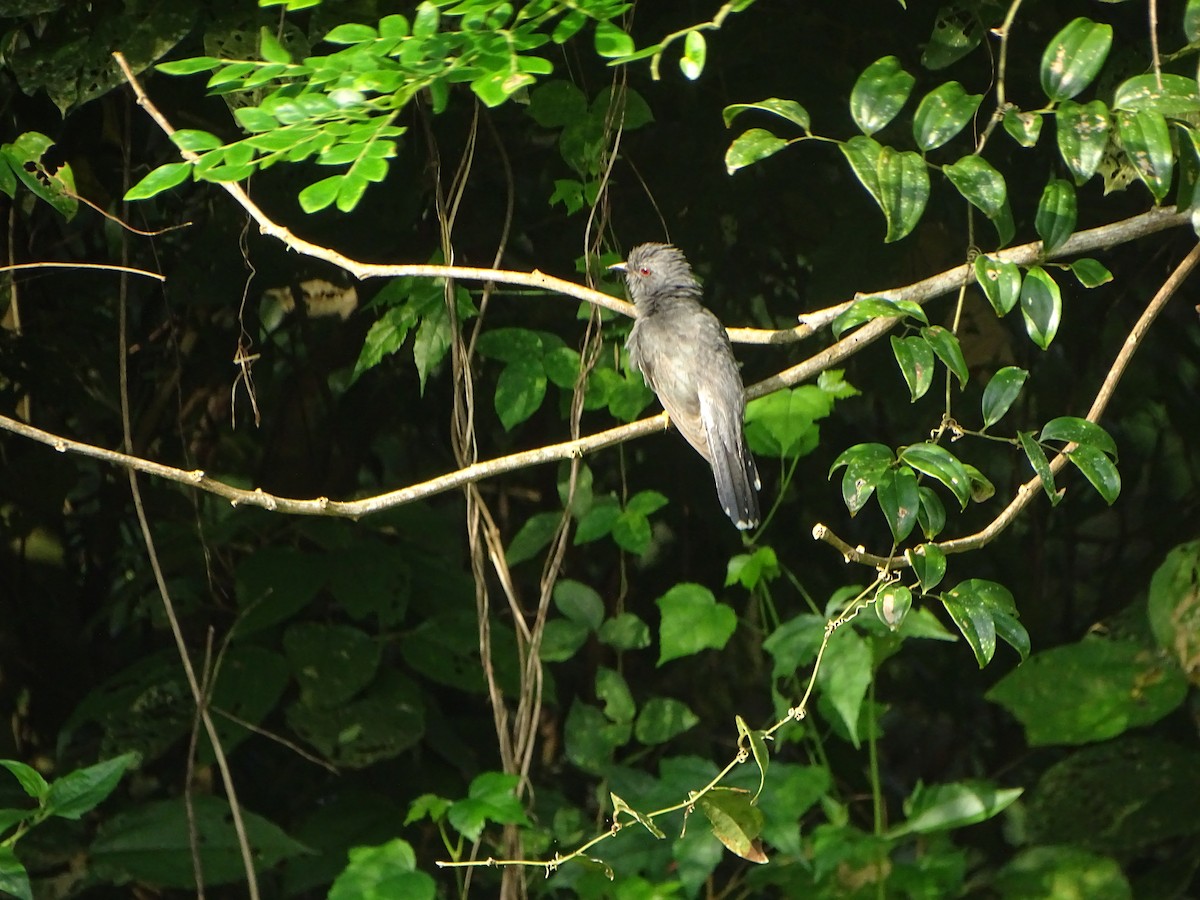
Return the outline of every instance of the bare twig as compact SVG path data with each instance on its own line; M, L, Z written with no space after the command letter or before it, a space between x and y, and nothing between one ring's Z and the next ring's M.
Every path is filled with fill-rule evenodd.
M166 282L166 277L162 274L122 265L75 262L70 263L50 261L43 262L12 264L0 266L0 272L21 270L54 268L71 269L89 269L109 271L136 275L154 279L162 282Z

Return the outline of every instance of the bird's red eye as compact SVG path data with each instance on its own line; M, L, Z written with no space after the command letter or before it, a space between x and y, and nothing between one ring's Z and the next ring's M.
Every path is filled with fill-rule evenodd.
M638 269L640 276L647 276L651 273L651 269L647 266L643 266Z

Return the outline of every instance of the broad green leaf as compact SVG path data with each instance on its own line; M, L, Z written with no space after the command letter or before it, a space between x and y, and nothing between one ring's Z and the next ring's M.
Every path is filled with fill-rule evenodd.
M738 583L749 591L761 584L765 585L779 577L781 573L775 551L770 546L760 546L751 554L737 554L730 559L726 567L725 587Z
M634 52L635 46L633 39L623 30L608 20L601 20L596 23L594 45L597 54L603 58L610 59L626 57Z
M1004 114L1003 125L1007 133L1020 145L1024 147L1036 146L1043 123L1043 118L1039 113L1031 112L1022 112L1012 107Z
M892 840L911 834L928 834L952 830L985 821L996 816L1022 795L1024 788L1001 789L986 781L971 780L962 782L929 786L919 785L905 802L906 820L888 831L887 837Z
M977 155L968 155L943 168L943 172L964 198L978 208L991 220L999 215L1007 201L1007 188L1003 176L983 158Z
M941 582L945 575L947 566L945 554L935 543L925 543L915 548L910 548L905 551L905 557L909 562L920 583L922 591L929 592Z
M931 442L926 442L905 447L899 454L899 460L944 484L958 499L962 508L966 507L971 498L971 484L969 475L961 462L944 448Z
M695 30L687 32L684 47L684 52L679 61L680 68L685 77L690 80L696 80L703 71L706 59L706 40L702 32Z
M941 326L933 326L921 328L921 334L932 348L934 352L947 368L951 372L959 379L960 387L965 387L969 374L964 356L958 338L949 330Z
M862 708L872 676L872 658L870 644L852 628L841 628L832 635L826 648L817 678L824 700L831 705L845 727L853 744L858 747L859 739L858 731Z
M1028 633L1018 620L1018 613L1011 592L998 583L979 579L971 579L960 584L943 596L943 603L972 648L981 669L994 657L997 636L1017 650L1023 660L1028 657L1030 649Z
M979 503L984 502L995 495L995 486L978 468L969 464L963 464L971 481L971 497L974 502Z
M598 639L603 643L621 651L641 649L650 646L652 639L648 625L634 613L626 612L604 621L597 634Z
M1179 707L1187 695L1187 679L1172 660L1136 642L1089 636L1078 642L1038 653L1004 677L986 695L988 699L1005 707L1023 724L1029 745L1082 744L1111 739L1130 729L1152 724Z
M614 751L628 742L632 733L632 726L628 723L617 723L610 720L598 709L575 698L568 713L563 733L565 755L573 764L589 772L599 772L612 764Z
M966 11L957 4L948 4L940 7L929 39L922 53L921 62L926 69L935 71L948 67L968 54L981 43L984 32L979 17Z
M605 607L600 595L590 586L571 579L563 579L556 583L553 592L553 598L556 606L567 619L583 624L594 630L600 627L604 619Z
M412 24L412 37L422 39L430 37L437 32L440 24L440 11L437 4L428 0L424 0L418 6Z
M337 26L327 33L322 40L329 43L340 44L353 44L375 39L380 36L374 27L355 23L346 23Z
M730 126L734 118L742 112L748 110L759 110L779 116L797 125L807 133L810 128L810 117L806 109L798 103L792 100L776 98L769 98L758 102L733 104L725 107L722 114L726 127Z
M553 618L546 622L541 642L538 647L538 658L544 662L562 662L572 658L586 642L592 631L583 623L567 619Z
M1060 154L1071 172L1077 185L1082 185L1094 175L1103 157L1111 124L1108 108L1102 101L1096 100L1084 105L1069 101L1062 103L1056 112L1056 135Z
M1118 112L1116 116L1117 132L1126 155L1140 179L1147 185L1157 202L1161 202L1169 191L1172 178L1174 158L1169 129L1163 115L1153 110L1144 110L1134 113Z
M516 792L519 776L498 772L484 772L474 778L469 786L467 798L453 803L447 814L447 819L454 828L471 840L477 840L487 823L531 825Z
M993 259L985 254L979 254L976 258L974 265L976 280L998 315L1002 317L1013 309L1020 297L1022 279L1019 267L1013 263Z
M851 92L850 101L851 114L859 128L865 135L870 136L888 124L905 104L915 82L914 77L905 71L896 56L886 56L871 64L859 77Z
M914 402L926 393L932 384L934 369L934 353L926 339L919 336L910 336L902 338L891 336L891 343L893 352L910 392L911 401Z
M929 324L927 316L921 307L913 301L894 301L880 297L868 297L857 300L834 320L830 328L836 336L840 336L852 327L882 317L896 317L911 316L925 324Z
M878 200L887 221L887 232L885 242L898 241L910 233L922 216L930 194L930 182L925 162L920 155L912 151L899 152L885 146L880 153L877 173L880 194Z
M648 746L664 743L694 727L701 721L687 704L673 698L651 697L643 706L637 717L634 727L634 735L639 742Z
M946 521L945 507L940 498L932 488L923 485L919 488L920 506L918 513L918 521L927 540L933 540L944 529Z
M495 409L506 431L529 418L542 404L546 391L547 379L540 359L531 357L511 362L503 369L498 379L494 399Z
M751 862L765 865L768 861L758 838L762 831L764 820L762 811L752 804L749 793L738 789L717 787L702 795L696 802L710 822L714 836L732 853Z
M634 510L625 509L612 524L612 535L615 542L624 550L637 556L643 556L649 548L653 537L653 532L647 516Z
M1091 289L1112 281L1114 276L1104 265L1094 259L1083 258L1070 263L1071 270L1083 287Z
M912 602L912 592L908 587L894 582L879 589L874 599L874 606L877 618L892 631L896 631L901 627L911 608Z
M1032 467L1039 478L1052 506L1056 506L1060 502L1061 497L1056 488L1053 475L1044 451L1034 438L1032 432L1022 432L1018 431L1018 440Z
M883 147L872 138L859 135L839 144L839 148L849 163L859 181L868 191L878 204L882 205L878 171Z
M126 771L138 764L139 756L135 753L126 753L85 768L73 771L51 783L44 801L44 808L47 813L66 819L77 820L103 802L115 788Z
M476 343L476 350L482 356L510 363L528 359L541 357L544 351L542 339L537 332L530 329L517 327L504 327L489 330L480 335Z
M1106 454L1092 446L1080 446L1066 452L1068 460L1081 471L1110 507L1116 501L1121 489L1120 475L1115 464Z
M194 129L179 129L170 138L176 146L185 151L202 152L215 149L223 145L223 141L215 135L205 131Z
M636 712L636 704L624 676L615 670L601 665L596 671L595 682L595 697L604 704L603 711L611 721L622 723L632 723Z
M512 565L531 559L547 546L560 525L562 515L558 512L537 513L525 521L506 550L506 561Z
M583 92L575 85L565 80L555 80L544 83L530 92L527 113L543 128L561 128L585 119L588 111L588 101Z
M846 471L843 476L842 487L843 499L852 515L856 514L866 503L884 478L896 459L890 448L884 445L871 443L854 445L841 453L831 466L829 476L841 466L846 466Z
M1061 101L1071 99L1087 87L1097 76L1104 64L1112 43L1112 27L1080 16L1068 24L1051 40L1043 54L1040 71L1042 88L1051 101Z
M334 881L328 892L328 900L382 900L386 897L403 897L407 900L435 900L436 884L431 876L417 869L415 854L411 846L400 837L378 846L353 846L348 851L348 863Z
M664 495L656 491L647 490L639 492L629 499L625 509L648 516L668 505L669 501Z
M1062 303L1060 290L1052 276L1039 266L1032 266L1028 271L1022 285L1020 300L1022 312L1027 332L1032 340L1042 349L1046 350L1054 339L1061 321Z
M28 796L41 803L49 792L49 785L41 774L37 770L26 764L13 760L0 760L0 766L8 770L17 780L22 788Z
M1161 73L1160 75L1148 74L1133 77L1120 84L1114 93L1112 105L1113 110L1132 111L1150 110L1166 117L1183 118L1200 111L1200 94L1196 79L1168 73Z
M1036 212L1035 225L1037 232L1043 241L1043 255L1047 257L1052 256L1073 233L1077 219L1077 211L1075 190L1071 183L1062 179L1052 178L1045 187Z
M895 543L899 544L907 538L917 523L917 514L919 499L917 480L913 470L906 466L900 466L889 470L877 487L876 497L891 531Z
M913 134L919 148L924 151L930 151L945 144L960 132L975 113L982 98L980 94L968 94L959 82L952 81L943 84L928 93L919 104L913 120Z
M999 421L1009 410L1019 394L1029 374L1026 370L1013 366L1006 366L997 371L984 390L982 401L982 411L985 429Z
M11 846L7 845L0 845L0 891L10 894L20 900L33 900L32 886L27 872L24 866L16 856Z
M1056 440L1077 443L1083 446L1092 447L1116 459L1117 449L1115 442L1104 428L1086 419L1068 416L1054 418L1045 424L1039 437L1039 441Z
M259 52L263 59L270 63L287 64L292 62L291 56L283 46L270 28L262 26L259 33Z
M698 653L706 649L722 649L736 630L737 616L729 606L718 602L711 592L702 585L691 583L679 583L656 601L661 613L659 667L669 661Z
M728 174L732 174L738 170L775 154L787 146L789 142L772 134L764 129L752 128L742 134L732 142L725 155L725 163Z
M754 400L748 404L745 417L747 442L755 453L790 459L807 453L816 447L818 431L816 420L828 416L833 405L828 395L809 384L789 390L784 389Z
M1147 613L1151 631L1158 646L1164 650L1185 667L1200 654L1200 540L1193 540L1179 545L1170 550L1150 581L1147 602Z
M1184 33L1189 43L1193 44L1200 43L1200 0L1187 0L1183 22L1183 27Z
M283 635L283 648L306 705L324 708L331 708L344 704L375 679L381 659L381 647L378 641L359 628L347 625L300 621L290 625Z
M1116 859L1073 846L1040 846L1027 847L1019 852L990 878L991 886L1004 898L1047 896L1049 890L1059 896L1086 898L1090 900L1133 900L1134 892Z

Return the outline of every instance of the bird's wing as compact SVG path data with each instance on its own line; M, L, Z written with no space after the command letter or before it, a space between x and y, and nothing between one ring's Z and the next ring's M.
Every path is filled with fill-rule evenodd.
M739 402L732 409L728 403L718 402L723 395L706 385L699 390L700 416L709 450L708 458L712 469L719 500L725 512L738 527L743 529L757 526L759 519L757 492L761 485L754 461L745 443L741 418L743 406Z
M689 353L677 335L661 336L649 332L656 323L648 320L637 320L627 342L631 361L641 372L647 384L656 395L669 416L672 424L705 459L709 459L709 448L706 428L702 419L700 403L696 387L690 374L691 366L680 364L676 357L680 352ZM658 341L659 352L655 354L643 353L641 347L642 339Z

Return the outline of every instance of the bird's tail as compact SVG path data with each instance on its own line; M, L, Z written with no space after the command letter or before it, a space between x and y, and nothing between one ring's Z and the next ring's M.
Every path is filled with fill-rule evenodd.
M714 448L712 467L719 501L732 522L741 530L753 528L759 524L760 514L757 492L762 485L751 453L742 438L731 447Z

